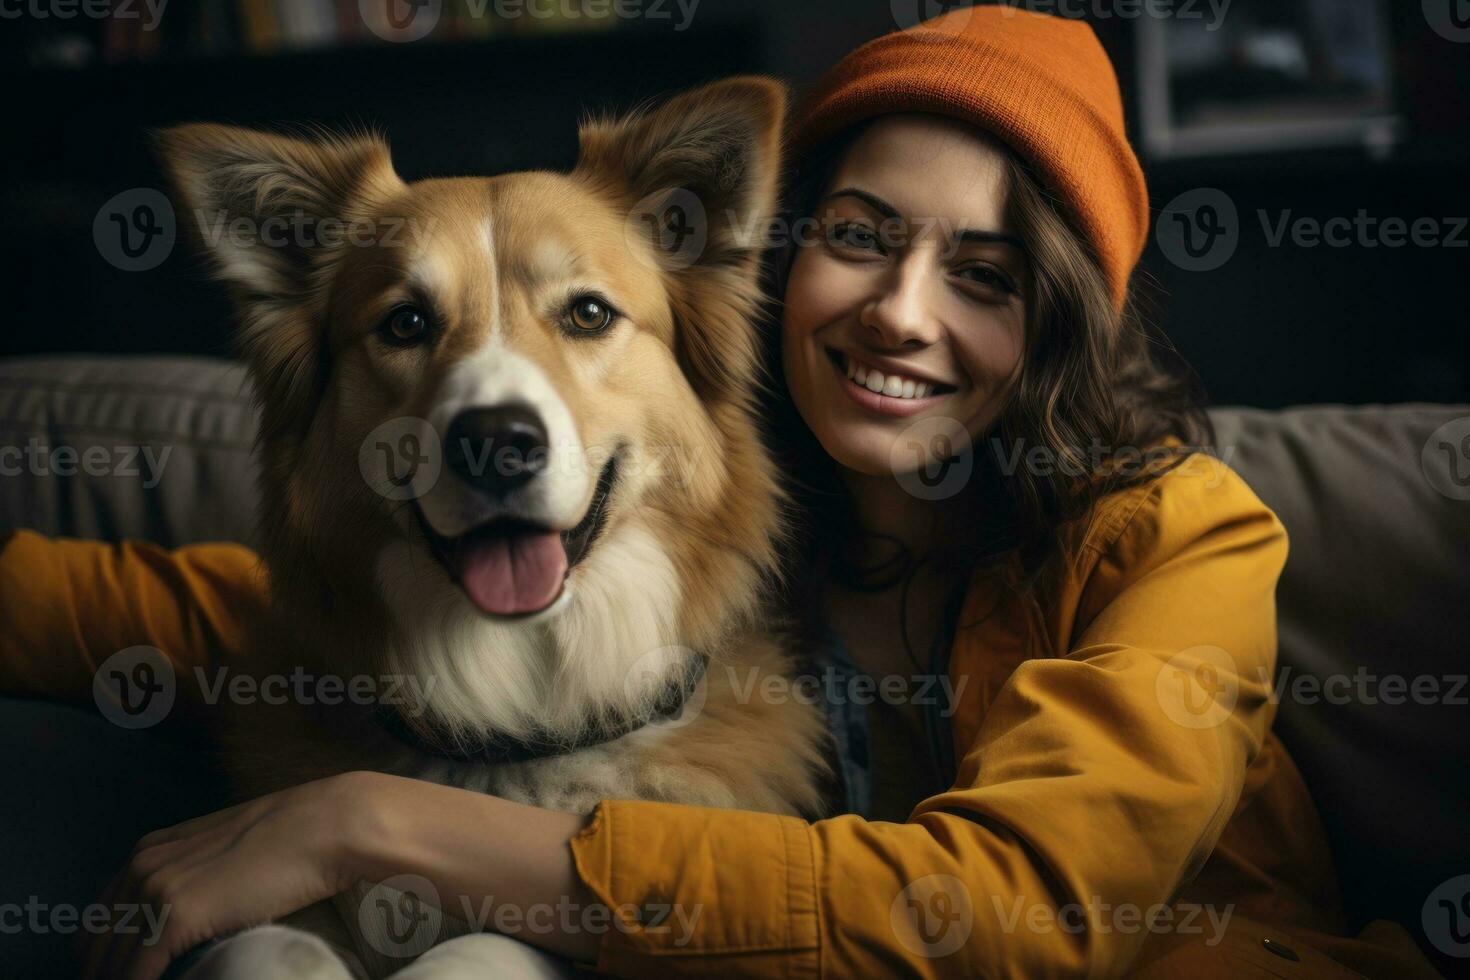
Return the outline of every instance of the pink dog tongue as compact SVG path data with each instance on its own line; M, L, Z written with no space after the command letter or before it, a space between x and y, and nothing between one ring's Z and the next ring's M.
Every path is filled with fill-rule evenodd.
M568 567L566 554L559 535L555 531L473 538L460 542L455 554L461 585L469 599L484 613L499 615L513 615L538 611L549 605L559 594Z

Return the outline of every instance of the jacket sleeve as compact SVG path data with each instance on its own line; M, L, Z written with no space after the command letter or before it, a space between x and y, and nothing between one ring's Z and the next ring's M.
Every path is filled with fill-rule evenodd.
M767 976L1111 976L1124 971L1148 934L1147 924L1206 860L1240 798L1245 772L1267 735L1273 710L1268 696L1276 651L1274 589L1286 556L1286 533L1277 519L1228 467L1214 463L1181 467L1132 492L1107 539L1090 544L1095 562L1071 591L1078 617L1063 655L1023 661L996 695L961 763L954 788L921 803L903 825L843 816L809 824L796 818L641 802L605 801L571 846L581 878L626 921L603 937L599 966L619 974Z
M0 543L0 631L0 694L91 704L95 671L112 654L140 644L157 648L171 664L178 681L178 697L165 725L180 730L204 725L206 713L194 670L226 665L239 655L247 623L264 607L264 579L255 553L236 544L201 544L170 550L144 542L111 543L48 537L20 529Z

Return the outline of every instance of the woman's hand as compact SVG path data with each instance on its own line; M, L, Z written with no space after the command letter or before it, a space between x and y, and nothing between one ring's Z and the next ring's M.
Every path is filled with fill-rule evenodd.
M86 951L86 977L156 980L174 958L209 938L284 916L344 890L357 878L350 866L353 842L370 833L372 801L381 777L371 773L349 773L308 783L148 834L138 842L125 869L110 883L101 901L110 908L149 907L152 915L133 914L136 932L99 934ZM157 923L157 934L144 934L148 923Z

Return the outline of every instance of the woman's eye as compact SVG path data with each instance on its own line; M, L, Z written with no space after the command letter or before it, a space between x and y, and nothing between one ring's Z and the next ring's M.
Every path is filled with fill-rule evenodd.
M569 311L569 318L573 327L582 332L600 332L610 326L616 316L615 310L601 299L591 296L582 296L573 301Z
M1010 278L998 270L988 266L972 266L957 271L959 276L984 287L1008 293L1016 292L1016 287Z
M429 334L429 319L415 306L400 306L391 312L380 327L380 333L385 340L398 346L410 346L422 342Z
M844 222L833 226L833 240L841 244L864 251L881 251L881 244L873 229L865 225L853 222Z

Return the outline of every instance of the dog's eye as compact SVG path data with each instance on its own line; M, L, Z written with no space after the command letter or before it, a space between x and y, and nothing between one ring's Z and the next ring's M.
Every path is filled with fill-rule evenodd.
M616 311L608 304L596 296L580 296L573 301L569 311L569 318L573 327L582 332L596 333L606 329L616 317Z
M404 305L394 309L383 322L379 331L384 340L398 346L410 346L422 342L427 336L429 328L429 320L417 307Z

